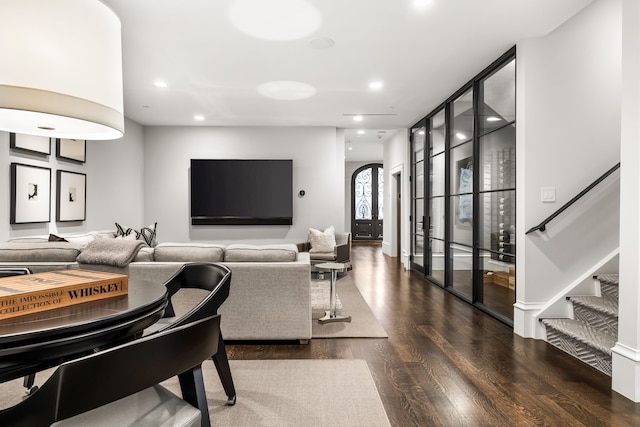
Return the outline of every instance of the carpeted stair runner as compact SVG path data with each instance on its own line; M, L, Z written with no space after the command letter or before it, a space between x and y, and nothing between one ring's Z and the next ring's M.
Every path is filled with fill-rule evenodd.
M599 281L601 289L601 297L589 296L575 296L567 298L573 306L573 319L540 319L546 328L547 342L568 353L608 375L611 375L611 349L617 340L618 320L618 275L607 274L594 277Z

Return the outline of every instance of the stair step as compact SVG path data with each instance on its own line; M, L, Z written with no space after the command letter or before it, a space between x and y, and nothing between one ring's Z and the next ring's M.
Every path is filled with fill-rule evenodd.
M613 300L617 303L618 302L619 288L619 274L604 274L596 276L600 283L601 293L603 297L608 298Z
M570 354L606 374L611 376L611 349L615 344L615 338L608 334L594 329L577 320L569 319L541 319L541 322L545 325L547 333L547 342Z
M601 330L609 334L615 339L618 334L618 311L617 302L610 299L592 296L575 296L568 298L573 305L574 319L581 321L593 328Z

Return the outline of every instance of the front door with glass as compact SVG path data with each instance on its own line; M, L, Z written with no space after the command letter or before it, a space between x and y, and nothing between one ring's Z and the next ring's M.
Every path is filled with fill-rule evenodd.
M356 170L352 177L352 211L353 215L352 222L352 238L355 240L381 240L383 236L383 184L384 180L382 164L368 164Z

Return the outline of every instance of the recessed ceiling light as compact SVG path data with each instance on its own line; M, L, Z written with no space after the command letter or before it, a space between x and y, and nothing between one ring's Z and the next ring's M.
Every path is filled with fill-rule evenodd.
M377 90L382 88L383 86L383 82L381 81L374 81L369 83L369 88L373 90Z
M349 152L350 151L354 148L350 146L351 147L348 147Z
M238 0L230 7L228 15L231 23L242 32L253 37L269 40L280 41L301 39L313 33L320 27L322 20L320 13L312 4L305 0Z
M305 83L293 81L274 81L264 83L258 86L258 91L261 95L271 99L284 100L299 100L309 98L315 95L316 89L312 86Z
M427 6L432 3L432 0L413 0L413 2L414 6L419 7L423 7Z
M366 134L365 133L365 131L363 130L359 130L356 132L360 135Z
M363 120L363 116L359 115L357 115L353 117L353 120L357 122L361 122Z
M164 88L168 87L167 82L158 80L154 82L154 86L158 87L159 88Z
M419 135L424 135L425 133L425 131L423 130L421 130L419 131L418 132Z
M486 121L491 122L501 121L501 118L494 116L490 116L486 118Z
M202 121L204 120L204 116L202 115L195 115L194 118L194 120L198 121Z
M467 138L466 135L460 132L458 132L457 134L456 132L456 137L461 140L465 140Z

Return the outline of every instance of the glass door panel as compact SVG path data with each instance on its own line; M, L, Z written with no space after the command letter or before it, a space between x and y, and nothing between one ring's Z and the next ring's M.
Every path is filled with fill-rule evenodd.
M480 182L480 191L487 191L503 189L515 189L515 153L516 149L515 144L515 125L512 124L483 136L479 139L480 147L480 169L481 173Z
M431 184L430 195L431 197L444 196L445 194L445 157L444 153L440 153L434 156L430 160L430 186Z
M429 183L427 205L427 209L429 216L428 228L429 232L428 262L427 275L435 282L444 287L445 281L445 209L446 173L445 166L446 130L445 111L443 108L429 120L429 144L430 148L429 169Z
M477 223L479 244L479 296L478 301L492 312L512 321L515 299L516 243L515 238L516 152L515 105L515 60L512 59L503 66L479 82L478 88L479 96L479 167L478 210L480 217Z
M430 260L429 265L430 269L429 274L432 278L440 284L444 286L445 280L445 244L443 240L435 239L430 239L430 252Z
M452 132L450 146L455 146L471 140L473 137L473 93L472 89L470 89L454 101L452 105L453 116L452 125Z
M498 128L515 121L515 95L516 91L515 70L515 59L513 59L490 76L482 81L479 88L481 101L479 114L480 120L480 134L484 134L493 129Z
M443 108L431 118L430 137L430 155L433 156L438 154L444 152L445 148L446 128L445 114L445 110Z
M423 198L425 189L424 184L424 161L418 161L415 165L415 170L414 174L415 180L415 190L414 192L415 198Z
M480 213L481 217L479 223L481 232L479 238L479 245L481 249L486 249L492 251L496 260L500 254L501 256L506 254L515 256L515 191L504 191L484 193L479 196Z
M451 244L450 249L451 254L450 263L452 270L452 288L460 294L470 300L472 299L473 291L473 252L471 247L455 244Z
M444 286L445 256L445 197L435 197L431 199L429 216L430 220L429 227L430 244L429 249L429 265L430 269L429 274L434 279Z
M424 210L425 198L425 156L426 126L423 124L411 128L411 145L412 161L411 168L412 172L411 177L412 184L411 215L411 259L412 267L420 271L425 272L424 266L425 264Z
M488 307L493 311L509 319L513 319L513 305L515 302L515 264L497 260L494 252L484 251L479 251L482 282L482 296L483 304Z

